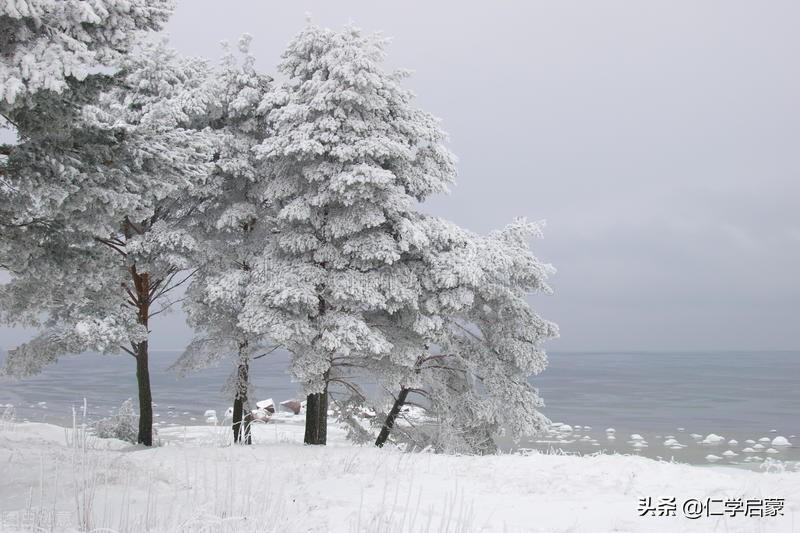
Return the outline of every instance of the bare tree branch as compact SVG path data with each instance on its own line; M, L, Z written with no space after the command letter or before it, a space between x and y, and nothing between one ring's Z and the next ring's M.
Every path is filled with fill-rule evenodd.
M94 240L101 243L122 255L123 257L127 257L127 253L123 249L119 248L117 243L110 240L97 237L95 237Z
M121 349L125 352L129 354L135 358L137 357L135 353L131 350L123 346L120 346Z
M362 399L367 399L362 392L358 390L355 386L346 381L342 379L336 378L329 378L329 382L334 382L339 383L343 385L348 388Z
M281 345L276 345L266 352L257 356L253 357L253 360L259 359L265 357L283 346Z

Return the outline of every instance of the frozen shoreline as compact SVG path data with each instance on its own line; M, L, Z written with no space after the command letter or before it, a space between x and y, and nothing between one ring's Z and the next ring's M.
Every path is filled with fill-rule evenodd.
M800 521L800 472L765 473L724 467L701 467L661 462L641 457L613 455L586 457L540 454L476 457L402 453L396 450L355 447L344 440L344 432L331 424L327 448L302 446L302 417L279 424L256 425L253 447L231 447L229 427L191 426L161 428L162 447L147 449L114 440L87 437L83 448L80 434L51 424L6 423L0 431L0 529L6 532L37 519L42 526L55 522L56 530L68 531L88 516L90 527L122 531L433 531L539 531L543 532L664 531L794 531ZM704 517L692 521L679 514L675 517L638 517L638 498L785 498L784 516L766 518L732 517Z

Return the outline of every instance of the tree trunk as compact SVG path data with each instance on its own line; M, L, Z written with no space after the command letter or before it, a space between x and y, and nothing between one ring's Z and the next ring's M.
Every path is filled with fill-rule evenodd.
M139 402L139 425L137 442L146 446L153 446L153 433L152 428L153 418L152 399L149 374L148 357L148 342L144 341L136 345L136 354L137 368L136 372L138 388Z
M308 445L325 445L327 434L327 420L328 400L327 383L325 389L322 393L309 394L307 398L304 443Z
M137 363L137 380L139 399L139 426L137 442L149 446L153 446L153 430L152 425L153 421L152 400L149 372L149 358L148 341L145 340L134 345ZM129 268L135 291L135 301L137 312L137 322L147 330L150 315L149 311L151 300L151 291L149 273L138 273L135 264Z
M384 422L380 432L376 440L375 445L378 447L382 447L386 442L395 423L396 419L405 403L410 389L401 386L401 390L396 399Z
M243 414L247 403L248 383L248 376L249 370L247 361L241 361L238 366L237 373L236 393L234 398L232 428L234 436L234 443L239 443L244 441L244 444L251 444L251 440L250 423L251 417Z

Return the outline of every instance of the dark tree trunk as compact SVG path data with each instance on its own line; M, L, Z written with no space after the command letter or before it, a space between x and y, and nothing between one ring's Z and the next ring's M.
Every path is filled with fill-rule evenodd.
M308 445L325 445L327 434L327 419L328 401L327 384L325 390L321 393L309 394L307 397L305 429L304 443Z
M146 340L134 345L135 356L137 363L137 380L139 399L139 426L137 442L149 446L153 446L153 430L152 425L153 421L152 398L149 371L149 358L148 341ZM137 312L137 322L147 329L150 315L149 311L151 300L151 290L149 273L138 273L135 265L129 267L135 291L135 301Z
M150 383L148 360L148 342L144 341L136 345L136 354L137 368L136 372L138 388L139 402L139 425L137 442L148 446L153 446L153 437L152 426L153 420L152 397Z
M247 361L241 361L237 370L237 378L236 391L233 404L233 413L232 428L234 436L234 443L244 442L244 444L252 444L250 427L251 415L244 415L245 405L247 404L248 384L248 376L249 370Z
M394 426L396 419L405 403L410 389L401 386L401 390L388 414L375 443L376 447L382 447L387 440Z

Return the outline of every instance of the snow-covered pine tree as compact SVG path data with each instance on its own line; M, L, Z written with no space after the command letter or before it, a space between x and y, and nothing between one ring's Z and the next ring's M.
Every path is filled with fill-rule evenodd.
M33 199L27 218L44 223L24 226L3 249L3 262L10 265L11 281L0 289L0 309L6 322L36 326L43 330L39 336L9 352L5 373L30 376L61 355L92 350L107 353L126 352L135 357L140 409L139 442L152 445L152 406L149 375L148 328L151 318L169 308L172 291L186 279L195 242L183 225L214 186L208 179L219 140L205 126L208 119L209 96L203 91L210 71L204 61L180 59L163 45L153 45L125 59L117 73L103 80L97 96L88 102L83 99L84 92L64 89L61 94L49 93L26 117L19 131L26 132L12 154L8 179L13 189ZM58 105L44 106L52 98L58 99Z
M400 439L443 451L486 454L494 449L494 437L503 430L515 437L533 434L540 430L546 419L537 410L543 404L528 379L546 368L546 357L540 343L558 335L557 327L534 312L526 299L531 293L551 292L546 282L553 268L539 261L530 250L527 240L541 235L540 226L520 220L483 238L435 217L424 217L425 236L417 247L422 252L412 264L421 286L418 303L382 320L400 330L420 348L413 365L399 364L393 358L371 359L369 370L386 389L394 393L390 410L384 411L380 403L372 408L379 414L374 420L380 427L375 445L382 446L392 432L404 406L419 397L433 423L404 428Z
M264 117L266 110L259 106L270 89L271 78L258 72L249 49L250 37L245 35L238 42L243 59L241 63L233 52L226 52L220 71L210 84L215 106L211 123L221 137L220 150L213 177L216 187L194 217L192 233L197 241L195 259L198 269L188 287L185 306L190 324L195 330L195 336L173 367L182 373L216 364L223 358L234 358L235 367L228 384L233 400L233 441L249 443L249 431L242 425L243 415L249 411L249 379L251 359L269 351L264 338L241 328L238 323L253 269L265 243L271 236L274 215L261 200L262 176L256 172L253 149L265 136Z
M4 0L0 5L0 99L4 113L13 108L27 106L26 98L42 90L60 93L67 89L74 90L73 80L79 82L102 67L113 66L145 32L159 30L170 16L173 8L173 0Z
M50 136L56 127L72 127L56 120L70 113L56 108L61 105L72 106L78 101L88 101L97 90L98 72L113 67L144 34L161 28L172 11L172 0L94 0L90 2L79 0L4 0L0 5L0 127L12 130L13 136L27 142L41 131L25 129L32 122L31 115L39 116L43 123L48 122ZM47 223L33 216L23 206L30 203L8 180L6 173L12 172L14 144L0 145L0 230L0 268L2 268L2 240L15 237L16 228ZM66 100L59 98L65 91L72 94Z
M371 313L399 310L417 299L418 281L405 261L418 233L415 202L446 189L455 176L454 158L444 145L445 135L434 117L412 105L412 94L401 86L404 72L390 73L383 69L386 40L351 27L339 32L310 25L291 41L279 69L290 80L266 100L270 133L258 150L267 178L262 200L277 210L275 239L267 241L240 320L243 329L269 336L292 352L291 373L307 391L306 444L326 444L328 384L344 382L342 370L369 358L392 357L413 361L419 356L392 344L382 330L370 322Z

